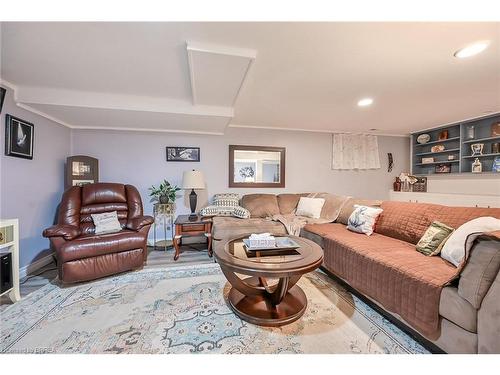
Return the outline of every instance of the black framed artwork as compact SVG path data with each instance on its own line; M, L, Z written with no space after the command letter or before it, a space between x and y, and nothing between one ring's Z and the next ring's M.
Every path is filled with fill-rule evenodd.
M28 122L10 115L6 113L5 146L5 155L10 156L29 159L33 159L34 131L34 125Z
M5 95L6 97L6 89L1 87L0 88L0 114L2 111L3 106Z
M166 147L167 161L182 162L200 162L200 147L184 147L170 146Z

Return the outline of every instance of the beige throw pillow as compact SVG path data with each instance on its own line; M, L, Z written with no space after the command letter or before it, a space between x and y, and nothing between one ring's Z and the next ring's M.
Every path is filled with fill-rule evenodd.
M416 246L416 250L427 256L431 256L439 254L446 241L450 236L453 233L454 229L444 224L434 220L428 228L419 241Z
M312 218L319 219L321 215L321 211L325 203L325 199L321 198L315 198L301 197L297 206L296 213L294 213L298 216L303 216Z
M115 233L121 231L121 226L117 216L117 211L112 211L114 212L110 212L99 214L91 214L91 216L95 226L95 234L97 235L109 233Z

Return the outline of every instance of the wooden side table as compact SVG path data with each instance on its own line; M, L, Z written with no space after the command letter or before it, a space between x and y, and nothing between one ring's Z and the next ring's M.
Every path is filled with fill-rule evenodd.
M190 215L179 215L176 219L174 223L175 227L175 236L173 242L175 250L174 261L178 260L180 253L180 245L182 237L188 237L199 236L203 235L207 238L208 244L207 242L208 253L209 257L212 257L212 243L211 238L212 220L209 218L205 218L198 215L195 220L189 218Z

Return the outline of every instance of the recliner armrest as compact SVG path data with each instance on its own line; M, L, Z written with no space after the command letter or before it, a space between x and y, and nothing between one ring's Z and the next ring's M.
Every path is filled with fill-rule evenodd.
M153 217L149 216L138 216L140 217L133 218L128 220L127 223L126 227L131 230L138 231L142 228L147 225L151 225L154 221Z
M48 228L43 231L43 236L47 238L54 237L62 237L66 240L72 240L76 238L81 235L81 231L78 227L70 225L59 225L59 224Z

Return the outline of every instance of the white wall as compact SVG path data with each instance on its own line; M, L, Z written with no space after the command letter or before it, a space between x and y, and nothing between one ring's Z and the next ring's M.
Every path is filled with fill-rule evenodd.
M16 105L13 99L13 91L8 88L1 115L1 130L5 132L5 115L9 114L34 124L34 153L33 160L23 159L4 155L4 135L0 137L0 146L2 153L0 160L0 218L4 219L19 218L20 244L20 266L24 267L48 254L49 241L42 237L42 231L53 224L57 207L64 189L64 166L66 157L70 155L70 129L21 108Z
M82 154L92 156L99 159L101 181L108 181L130 183L137 186L145 202L146 212L151 212L152 208L148 201L148 187L159 183L164 177L174 184L181 185L182 171L190 169L198 169L204 172L208 190L199 193L199 207L205 204L214 193L233 191L242 194L250 192L297 192L324 191L361 197L387 199L394 177L409 169L409 138L399 137L379 137L379 148L382 168L378 170L360 171L331 171L331 135L323 133L280 131L256 129L229 128L224 136L190 135L165 133L81 130L74 130L72 134L73 154ZM286 147L286 189L228 189L228 148L230 144L248 145L279 146ZM200 163L166 162L165 146L200 146L201 159ZM387 152L393 152L395 163L392 173L387 172ZM179 199L177 213L188 212L188 203Z
M489 175L445 176L428 177L428 192L437 193L470 194L477 195L500 195L500 174L496 175Z

